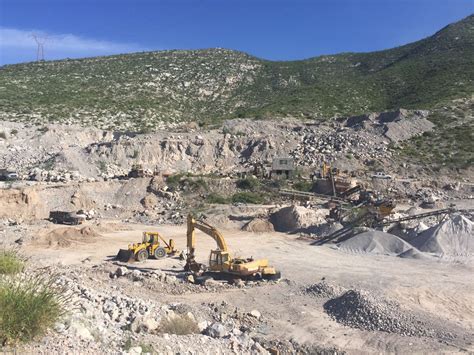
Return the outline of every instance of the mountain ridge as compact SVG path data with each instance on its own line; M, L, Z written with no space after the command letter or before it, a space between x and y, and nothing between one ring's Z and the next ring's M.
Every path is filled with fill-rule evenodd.
M449 25L427 38L398 47L374 52L358 53L350 52L292 61L273 61L259 58L244 52L221 48L194 50L172 50L153 52L141 52L129 54L9 65L0 68L0 118L14 121L76 123L114 129L153 130L164 122L198 121L204 124L234 117L253 117L257 118L291 116L306 118L322 118L401 108L430 108L452 99L470 96L474 90L474 14L460 21Z

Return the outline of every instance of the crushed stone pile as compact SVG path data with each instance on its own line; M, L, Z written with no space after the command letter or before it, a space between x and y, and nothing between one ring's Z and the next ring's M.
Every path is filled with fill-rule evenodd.
M397 255L406 251L412 248L411 245L395 235L379 231L373 230L361 233L349 239L338 244L339 248L342 250L355 253L369 253L391 255Z
M461 214L457 214L449 217L438 224L424 231L417 237L412 240L411 244L422 251L432 253L441 256L470 256L474 255L474 247L473 222Z
M346 289L338 285L333 284L327 282L323 280L321 282L307 286L304 290L304 293L308 294L315 297L322 298L332 298L337 296L344 292Z
M364 291L350 290L340 296L327 301L324 305L324 309L328 315L338 322L347 326L359 329L374 331L380 331L399 334L407 336L438 336L435 330L425 321L409 313L403 311L396 302L377 298L369 293Z
M265 219L259 218L254 218L242 227L242 230L250 232L259 233L274 232L274 228L272 223L269 221Z
M289 232L305 230L311 227L315 228L320 225L326 223L325 217L328 213L328 209L321 209L315 210L301 206L292 205L292 206L285 207L271 215L270 219L276 231L283 232Z

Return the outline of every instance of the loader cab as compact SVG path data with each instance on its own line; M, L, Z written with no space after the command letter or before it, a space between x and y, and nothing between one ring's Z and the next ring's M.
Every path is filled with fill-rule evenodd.
M144 232L143 235L143 243L156 244L158 241L158 237L154 233Z

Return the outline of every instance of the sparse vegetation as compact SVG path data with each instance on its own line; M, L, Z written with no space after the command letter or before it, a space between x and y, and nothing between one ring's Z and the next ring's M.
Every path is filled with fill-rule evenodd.
M187 315L174 315L176 316L163 318L160 323L159 329L161 333L164 333L180 335L192 334L199 333L199 328L195 320L191 318Z
M206 201L207 203L216 204L226 204L230 203L230 199L221 195L215 193L211 193L206 197Z
M312 181L308 181L300 180L293 185L294 189L299 190L297 191L307 192L311 191L313 186L313 182Z
M434 35L423 40L392 49L368 53L345 53L302 60L280 62L263 60L241 52L222 49L150 52L95 58L9 65L2 68L0 75L0 86L5 87L0 96L1 112L4 116L16 117L17 121L30 122L35 113L40 116L33 121L42 124L49 122L67 122L73 115L75 123L150 133L162 121L174 122L192 120L210 126L227 118L240 117L266 118L292 115L303 119L357 114L370 111L382 111L400 107L411 108L431 108L454 98L467 97L474 92L473 69L474 52L473 15L461 21L446 27ZM239 76L243 79L227 84L226 78Z
M54 157L52 157L47 160L43 162L42 167L44 170L49 171L53 170L53 169L55 165L55 161Z
M405 142L399 147L392 147L392 150L399 153L404 160L420 163L436 171L442 168L455 169L464 169L474 165L474 158L472 153L474 150L474 123L472 118L465 116L463 109L469 112L474 108L472 103L465 107L462 105L448 110L444 109L435 110L428 118L437 125L433 131L426 132Z
M101 173L106 173L107 171L107 163L104 161L98 161L98 168Z
M232 197L232 202L235 203L260 204L264 203L264 199L260 193L248 192L238 192L240 193L235 193Z
M182 173L178 173L168 176L166 179L166 183L169 187L174 188L175 188L180 184L181 180L181 179L186 175Z
M204 179L200 178L196 179L191 179L189 178L185 180L190 190L195 192L200 191L202 192L207 191L208 187L207 183Z
M236 186L240 189L251 190L253 190L259 187L260 183L258 179L252 178L246 178L244 179L239 180L236 182Z
M4 276L0 277L0 343L5 344L12 344L29 341L45 333L48 328L52 326L57 319L65 313L65 305L68 301L66 290L58 286L54 277L44 276L38 274L32 275L23 275L20 277L12 277Z

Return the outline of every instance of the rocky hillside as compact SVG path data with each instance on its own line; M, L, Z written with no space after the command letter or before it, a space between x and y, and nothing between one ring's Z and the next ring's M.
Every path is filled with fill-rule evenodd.
M53 122L86 124L102 128L125 129L147 131L156 129L164 122L194 121L206 123L232 117L270 117L291 115L312 118L361 113L402 107L419 109L430 108L447 100L470 96L474 90L474 14L463 20L448 26L426 39L393 49L369 53L347 53L298 61L276 62L259 59L244 53L223 49L149 52L114 56L11 65L2 67L0 71L0 117L5 120L38 123Z

